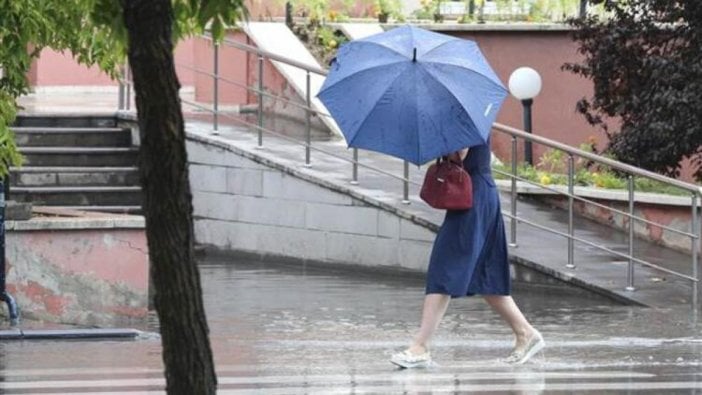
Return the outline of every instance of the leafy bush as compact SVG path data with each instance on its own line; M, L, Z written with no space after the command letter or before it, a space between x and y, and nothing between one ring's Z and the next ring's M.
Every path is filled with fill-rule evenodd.
M603 7L611 15L607 20L595 15L569 21L576 29L572 35L580 46L579 51L584 57L583 63L564 64L564 69L592 80L594 85L594 97L579 101L577 108L591 124L600 127L610 139L609 150L621 161L673 177L679 176L682 159L690 158L695 168L695 179L702 181L702 106L702 51L699 46L702 41L702 3L698 0L630 0L626 1L605 1ZM619 120L619 130L610 130L608 119Z

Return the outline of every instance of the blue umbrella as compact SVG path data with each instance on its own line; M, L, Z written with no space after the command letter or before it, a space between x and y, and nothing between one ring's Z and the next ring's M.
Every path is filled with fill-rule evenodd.
M441 156L465 147L485 144L494 121L507 91L474 42L432 32L411 26L405 26L358 40L352 41L340 48L318 96L328 109L343 133L349 146L385 153L419 165Z

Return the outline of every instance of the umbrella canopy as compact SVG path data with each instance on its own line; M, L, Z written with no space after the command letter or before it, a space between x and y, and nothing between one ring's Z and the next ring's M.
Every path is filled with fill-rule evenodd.
M474 42L432 32L411 26L405 26L348 43L340 48L318 96L337 122L349 146L381 152L420 164L465 147L485 144L498 111L508 93Z

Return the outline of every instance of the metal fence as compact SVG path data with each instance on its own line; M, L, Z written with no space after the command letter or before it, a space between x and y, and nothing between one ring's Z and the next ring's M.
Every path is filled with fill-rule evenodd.
M522 223L566 238L568 243L567 268L575 268L574 255L574 244L578 242L619 257L628 261L626 291L635 291L635 264L644 265L690 282L692 286L691 296L692 306L696 311L700 303L700 268L699 252L702 245L702 187L663 176L585 151L511 127L497 123L492 126L494 132L506 135L511 139L511 172L495 171L511 179L511 206L509 212L503 212L504 216L510 220L509 241L512 246L517 246L517 227ZM348 158L313 145L311 137L311 121L313 117L332 117L328 114L314 109L311 104L310 78L312 74L326 76L326 70L300 63L288 58L238 42L226 39L219 44L212 43L213 70L203 70L191 65L177 65L212 78L212 106L185 100L181 100L186 104L211 113L213 117L213 133L218 135L220 118L225 117L257 132L258 147L263 147L265 134L276 136L305 149L305 165L310 166L313 151L351 163L349 183L358 184L359 167L402 182L402 203L409 204L409 185L420 186L410 179L409 162L403 162L403 175L398 175L384 169L360 162L357 148L352 150L352 157ZM644 177L689 192L691 217L689 230L685 231L652 221L635 214L636 191L633 177ZM636 223L643 223L688 238L690 242L690 258L691 274L679 272L636 257L634 253L634 227ZM575 194L575 158L581 158L613 169L628 176L628 211L622 211ZM602 208L623 216L627 219L628 241L628 253L623 253L575 235L574 219L575 215L574 205L576 201ZM567 160L567 192L518 176L517 167L518 162L517 151L518 140L540 144L565 153ZM529 184L566 198L568 202L568 232L555 230L517 215L518 199L517 182ZM266 61L279 62L303 70L306 75L306 85L302 104L265 90L264 67ZM264 127L264 103L266 99L278 100L305 111L305 139L301 141L274 130ZM219 52L222 45L242 51L257 57L256 87L223 78L220 74ZM257 96L257 123L247 121L220 110L220 92L223 83L241 88ZM120 83L119 106L120 110L130 110L132 88L126 66ZM205 35L206 40L212 39Z

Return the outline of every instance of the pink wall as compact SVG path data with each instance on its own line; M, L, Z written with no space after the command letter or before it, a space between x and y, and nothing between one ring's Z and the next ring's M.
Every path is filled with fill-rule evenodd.
M98 229L70 230L46 229L48 230L11 231L7 232L7 289L14 296L24 315L30 318L48 321L86 325L110 325L126 320L145 319L148 307L148 282L149 264L145 233L143 229Z
M587 141L590 136L595 137L600 148L605 145L606 137L592 128L575 110L575 103L583 97L591 94L592 88L590 82L560 69L564 63L577 61L576 45L572 42L565 31L548 32L528 31L481 32L446 32L460 37L475 40L506 87L510 74L517 68L527 66L537 70L542 78L542 91L534 100L532 108L532 129L535 134L575 146ZM507 125L522 128L523 122L522 104L511 95L505 100L497 121ZM510 158L511 140L498 132L493 145L497 155L503 159ZM546 148L534 145L534 156L536 161L543 153ZM523 148L520 142L519 149L519 157L523 158Z
M111 80L109 76L102 72L96 67L88 67L78 64L69 52L62 53L49 49L44 49L37 60L33 63L28 78L32 87L66 86L116 86L116 82ZM190 65L194 64L194 39L187 39L178 44L175 53L176 63ZM186 86L192 86L194 82L194 72L181 67L177 69L181 85Z
M246 89L240 86L249 86L249 57L246 52L222 44L219 49L219 73L221 77L234 83L220 81L218 92L220 101L224 104L244 104L248 102L248 94ZM196 68L209 73L213 73L214 59L213 45L210 40L195 38L193 42L193 54ZM213 102L213 78L209 75L197 73L194 77L195 97L197 101L208 103ZM226 38L249 45L248 38L243 33L237 32L228 33Z

